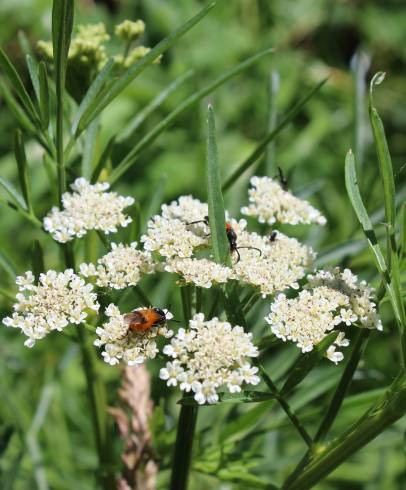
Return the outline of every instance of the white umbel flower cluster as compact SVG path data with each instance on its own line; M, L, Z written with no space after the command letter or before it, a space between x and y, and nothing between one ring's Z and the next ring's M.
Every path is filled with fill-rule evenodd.
M382 330L382 326L371 298L372 290L364 281L357 283L357 278L347 268L342 273L338 268L330 271L319 271L316 275L308 275L309 282L296 298L289 299L283 294L279 294L271 306L271 312L265 319L271 326L273 333L284 341L291 340L304 352L309 352L332 330L339 325L346 326L353 324L358 324L364 327ZM344 334L341 330L339 335L327 352L327 357L336 363L343 359L342 353L336 351L336 346L342 347L350 345Z
M194 399L200 404L208 403L212 404L218 401L218 390L224 386L232 393L240 392L242 383L257 385L260 380L256 374L258 369L249 364L248 358L258 356L258 351L252 342L252 334L244 332L243 328L239 326L232 326L227 322L222 322L217 317L205 322L203 313L197 313L190 321L189 330L180 329L169 345L164 347L163 352L175 360L166 363L166 367L160 370L160 378L166 381L168 386L179 386L182 391L194 393Z
M117 232L117 228L121 226L125 227L132 221L131 217L124 214L123 210L134 203L134 198L121 196L114 192L105 192L109 187L109 183L97 183L93 185L83 178L79 178L71 185L72 193L67 192L62 195L63 211L54 206L50 212L44 219L44 229L50 233L56 241L63 243L67 242L76 237L82 237L90 230L99 230L106 234Z
M245 282L259 289L261 296L265 297L278 291L282 291L289 287L299 289L298 281L305 276L305 270L312 266L315 256L311 248L302 244L294 238L290 238L279 232L272 241L266 236L261 236L256 233L246 232L246 220L237 221L231 220L231 225L237 234L239 247L254 247L261 251L261 256L256 249L239 249L241 260L233 263L232 278Z
M15 311L12 316L4 319L3 323L7 326L21 329L28 338L23 345L33 347L36 341L43 338L50 332L54 330L60 331L70 323L79 324L85 321L88 309L98 311L99 307L96 294L92 292L93 287L78 276L70 268L60 273L53 270L40 274L38 284L35 284L35 278L31 271L27 271L24 276L17 277L16 282L20 291L16 296L17 302L14 306Z
M170 205L163 204L161 208L162 214L154 216L149 220L148 225L147 234L142 236L141 240L144 244L144 248L149 251L157 251L160 255L169 259L174 257L179 258L186 258L191 257L197 247L207 246L209 242L208 237L210 230L204 223L190 224L195 221L203 220L208 213L208 205L190 196L181 196L177 201L173 201Z
M136 249L138 243L134 242L127 246L121 243L119 244L111 243L111 251L98 260L97 265L84 263L80 265L80 271L83 276L88 277L96 277L96 285L103 287L107 287L115 289L122 289L131 286L137 285L141 278L142 274L150 274L155 272L156 268L150 253L141 251Z
M165 267L166 271L179 274L186 283L193 282L196 286L204 288L211 288L213 283L225 283L230 277L232 272L230 268L221 265L207 259L186 258L184 259L175 259L169 262Z
M156 336L161 335L167 338L171 337L173 333L166 325L154 326L142 332L133 331L129 331L128 324L116 305L110 304L106 309L105 314L110 319L95 331L99 338L94 341L94 345L98 347L104 346L104 350L102 354L105 362L111 365L118 364L121 360L130 365L141 364L147 359L155 359L158 349L156 342ZM164 309L166 320L172 319L172 314ZM147 307L140 307L133 311L143 310Z
M303 223L304 224L316 223L322 225L326 225L326 218L306 201L298 198L288 191L284 190L278 182L268 177L261 177L253 176L250 181L252 186L249 190L249 206L241 208L241 213L247 216L252 216L258 218L259 223L264 223L273 224L277 221L283 223L294 225Z

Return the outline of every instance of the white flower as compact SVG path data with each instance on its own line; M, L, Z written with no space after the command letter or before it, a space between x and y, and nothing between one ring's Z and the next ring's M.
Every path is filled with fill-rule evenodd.
M371 300L372 290L364 281L358 282L356 277L347 268L343 273L337 268L332 270L320 271L313 275L308 275L308 282L296 298L289 299L283 294L278 295L271 306L271 312L265 319L271 326L273 333L284 341L289 340L294 342L304 352L308 352L339 324L350 325L357 322L363 327L380 329L381 325L374 304ZM327 357L334 362L337 363L343 359L342 353L336 351L336 346L345 347L349 345L349 340L345 338L345 333L340 331L334 343L327 351Z
M156 215L148 223L148 227L147 234L142 236L141 240L144 244L144 249L150 252L158 251L160 255L168 258L175 257L186 258L192 256L194 249L200 246L208 244L208 240L203 236L196 235L186 223L177 219L170 219Z
M252 335L243 331L242 327L232 326L227 322L223 322L216 318L205 322L203 313L198 313L190 321L188 331L180 329L177 335L171 340L171 345L164 348L164 353L176 360L171 363L167 363L166 368L160 370L160 378L166 380L168 385L176 385L179 381L181 390L188 392L193 391L195 400L200 404L208 403L212 404L218 401L218 390L224 386L232 393L241 391L240 385L244 382L250 384L257 384L260 380L255 374L258 369L248 364L248 358L258 356L258 351L252 342Z
M156 268L150 253L136 250L137 243L135 242L128 246L120 244L111 243L112 250L98 261L96 267L92 264L80 264L80 273L86 277L96 276L96 285L103 287L108 287L116 289L121 289L138 284L142 274L149 274L154 272Z
M181 275L186 283L192 282L197 286L205 288L210 288L213 283L226 283L231 274L231 269L206 259L186 258L184 259L175 259L168 262L165 267L166 271L175 273Z
M249 206L241 209L242 214L249 216L257 217L260 223L265 223L272 224L277 221L293 225L301 223L307 224L316 223L323 226L326 222L325 217L316 209L310 205L307 201L299 199L288 191L285 191L278 182L268 177L259 177L255 176L251 178L252 188L249 189Z
M24 276L18 277L16 281L19 286L21 292L16 295L17 302L14 306L15 311L12 316L4 319L3 323L7 326L21 329L28 338L24 345L31 347L35 344L35 341L41 339L54 330L61 330L71 323L80 324L86 319L88 309L98 312L99 306L97 296L93 291L93 287L78 276L70 268L60 273L53 270L40 274L38 284L34 284L35 279L31 271L27 271Z
M239 249L240 259L237 263L235 259L232 269L232 278L245 282L259 289L263 297L285 289L289 287L297 289L299 280L305 276L305 270L312 266L315 255L310 247L302 244L297 240L278 232L277 237L274 241L270 241L268 237L261 236L256 233L250 233L245 230L246 224L245 220L236 221L231 219L231 224L237 235L238 246L245 247L253 247L260 250L261 255L256 249Z
M141 332L130 330L124 315L120 311L114 304L110 304L105 311L106 316L109 317L108 321L96 329L96 333L99 337L93 343L98 347L104 346L104 352L102 352L105 362L113 365L122 360L129 365L140 364L144 362L148 358L152 359L156 357L158 350L156 343L156 336L161 335L167 338L171 337L174 333L164 325L157 325ZM172 316L170 312L164 310L166 320L170 320ZM145 307L140 307L133 311L145 310Z
M85 235L89 229L99 230L106 234L117 232L117 228L121 226L125 227L132 221L131 218L123 213L123 209L133 204L135 200L131 197L123 197L114 192L105 192L109 187L109 183L97 183L92 185L83 178L78 178L71 186L73 193L65 192L62 197L63 210L53 207L50 212L44 219L44 229L52 234L53 238L57 241L63 243L71 240L75 237L81 237Z

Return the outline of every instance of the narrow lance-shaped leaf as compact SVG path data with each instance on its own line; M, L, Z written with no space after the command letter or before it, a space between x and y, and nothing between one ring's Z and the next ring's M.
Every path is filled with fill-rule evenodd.
M29 118L33 122L38 122L38 118L36 110L26 89L17 71L1 47L0 48L0 68L2 68L9 80L11 85L19 98Z
M45 130L48 128L50 119L49 106L49 99L50 97L46 63L42 60L39 64L39 102L40 116L43 130Z
M109 159L114 148L115 142L115 136L113 136L108 142L99 159L99 160L94 169L91 178L91 182L92 184L96 183L101 173L105 167Z
M215 119L212 104L208 104L208 116L207 161L208 206L212 245L215 261L221 264L230 264L229 250L229 246L226 233L225 214L224 202L221 190L221 185L216 136Z
M12 203L16 206L17 209L20 208L24 211L28 211L27 210L26 204L23 197L17 191L11 183L5 179L1 177L0 178L0 187L4 190L6 195L10 198Z
M254 403L267 401L275 399L274 395L268 392L250 391L243 391L239 393L218 392L219 400L215 404L226 403ZM193 396L186 396L179 400L178 404L190 406L200 406L195 400ZM211 406L207 402L206 405Z
M301 356L299 358L290 371L290 373L280 392L281 396L285 396L307 376L310 372L320 361L325 355L328 349L334 342L339 332L332 332L326 336L319 344L315 345L312 351Z
M214 81L190 96L167 116L152 130L143 137L128 154L117 166L112 173L109 179L110 183L112 184L133 165L142 151L146 148L166 129L175 121L178 116L191 107L207 95L211 93L217 88L229 80L250 67L265 56L275 51L269 48L249 58L226 72Z
M160 107L166 99L180 87L183 83L191 78L194 73L194 70L189 70L177 78L163 90L148 104L128 123L123 132L119 135L118 140L119 143L131 137L135 131L139 128L153 111Z
M111 74L114 66L114 59L110 58L90 86L85 95L78 109L78 111L73 121L71 131L72 134L78 136L83 127L82 122L85 117L94 109L98 99L97 99Z
M28 70L34 91L37 98L38 101L39 99L39 87L38 68L38 64L33 58L31 55L27 54L26 57L26 62Z
M140 74L155 60L164 52L168 49L180 38L185 34L209 13L215 6L217 2L212 2L205 7L196 15L164 39L136 63L129 68L110 88L104 99L100 101L91 113L82 121L80 130L85 127L113 100Z
M35 129L32 123L20 106L15 98L4 80L0 76L0 92L5 102L16 120L20 127L26 131L31 134L35 133Z
M248 168L250 168L265 152L269 144L293 119L300 111L305 104L320 90L322 86L326 83L327 79L324 79L312 89L291 108L282 119L278 125L265 136L255 149L237 168L226 181L223 186L223 191L228 190Z
M74 0L53 0L52 17L52 36L54 63L56 79L56 84L57 98L61 97L65 84L67 61L73 25L74 7Z
M21 131L17 129L14 136L14 149L16 161L17 163L20 186L26 205L26 207L29 213L33 213L30 188L28 174L28 166L25 151L24 144Z

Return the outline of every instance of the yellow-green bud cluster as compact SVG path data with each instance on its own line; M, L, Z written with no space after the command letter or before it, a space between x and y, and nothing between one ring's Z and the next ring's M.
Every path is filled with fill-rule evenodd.
M138 39L145 31L145 23L141 20L133 21L125 20L121 23L115 26L115 34L120 38L126 41L132 42Z

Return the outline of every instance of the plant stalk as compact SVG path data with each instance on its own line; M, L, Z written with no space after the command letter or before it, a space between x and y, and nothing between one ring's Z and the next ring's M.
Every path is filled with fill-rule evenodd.
M192 450L198 410L198 406L190 406L182 405L180 410L175 447L171 477L170 490L187 490L189 471L192 458Z

